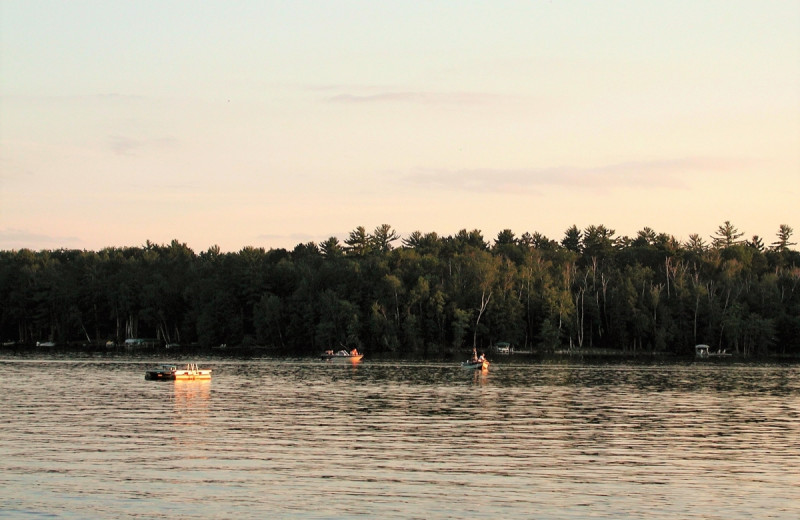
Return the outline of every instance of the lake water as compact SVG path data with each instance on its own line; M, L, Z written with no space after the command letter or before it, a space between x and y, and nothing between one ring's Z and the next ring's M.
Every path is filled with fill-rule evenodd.
M591 518L705 519L800 518L800 366L711 363L624 365L494 363L488 373L473 373L445 363L362 362L359 366L336 366L313 360L252 360L190 359L214 370L211 382L152 382L142 376L152 362L134 358L37 360L8 357L0 361L0 517L5 518L331 518Z

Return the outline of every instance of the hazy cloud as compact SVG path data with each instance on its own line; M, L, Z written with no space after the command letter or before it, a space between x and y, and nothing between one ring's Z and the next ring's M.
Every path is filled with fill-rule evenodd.
M26 230L8 228L0 230L0 249L6 250L33 249L38 249L51 247L56 248L60 248L70 244L78 245L81 241L79 238L71 236L55 236L33 233Z
M500 98L496 95L481 93L457 92L401 91L381 91L370 93L343 93L327 97L326 101L331 103L354 104L383 103L402 103L432 105L450 104L465 105L473 105L486 103Z
M576 167L570 166L543 168L517 169L482 169L436 170L423 171L404 177L403 181L417 186L436 187L451 190L502 192L535 191L539 188L554 186L596 189L622 188L626 187L641 188L663 187L677 189L688 187L683 177L686 173L727 171L743 164L744 161L717 158L683 158L670 160L644 161L620 163L593 167Z
M280 244L280 246L289 249L293 249L296 245L308 243L313 241L318 245L325 241L331 237L336 237L341 241L343 237L347 237L350 231L335 232L320 234L294 233L286 234L261 234L256 237L258 241L267 241L273 244Z
M108 139L110 149L117 155L132 156L151 149L157 149L161 150L176 146L179 140L171 137L151 138L144 139L118 135L110 135Z
M17 103L37 105L79 105L103 103L126 103L135 102L137 103L151 99L145 96L109 92L107 93L71 94L53 94L49 95L31 94L10 94L5 97L6 101Z
M297 243L305 243L311 241L318 241L320 236L302 233L293 233L291 234L259 234L256 238L260 240L281 241L285 240L288 241L294 241Z

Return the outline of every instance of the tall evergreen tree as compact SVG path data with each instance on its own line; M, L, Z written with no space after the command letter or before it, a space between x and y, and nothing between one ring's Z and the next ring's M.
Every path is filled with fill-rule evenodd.
M689 235L689 239L684 245L685 248L696 253L702 253L708 248L703 239L700 235L695 233Z
M358 226L355 230L351 231L348 238L343 241L346 245L345 250L348 255L359 256L364 256L368 254L372 251L372 241L366 230L363 226Z
M565 235L561 242L562 247L570 251L577 253L581 253L582 232L578 229L576 225L573 225L565 231Z
M789 241L793 233L793 228L785 224L781 224L779 227L779 232L775 235L779 238L777 241L772 243L772 248L773 250L782 252L787 250L791 246L796 245L796 243Z
M731 247L740 243L739 239L745 234L739 231L736 227L731 224L730 221L726 221L721 225L720 225L713 239L713 245L715 248L722 249Z
M344 250L339 242L338 238L332 236L327 239L320 244L320 253L327 258L334 258L342 256L344 254Z
M394 229L393 230L389 224L383 224L375 229L371 237L372 250L378 253L388 253L392 248L391 242L398 240L400 238Z

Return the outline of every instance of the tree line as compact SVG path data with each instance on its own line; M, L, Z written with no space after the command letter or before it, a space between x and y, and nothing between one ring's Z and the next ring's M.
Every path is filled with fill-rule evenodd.
M359 226L342 241L333 236L321 243L299 243L293 250L246 247L238 252L222 253L217 245L198 254L177 239L166 245L82 250L0 251L0 336L5 344L28 345L49 341L58 344L122 344L127 338L152 338L162 344L264 346L287 354L306 355L333 348L355 348L370 352L406 352L440 355L475 346L480 349L502 342L533 351L609 349L637 352L691 353L695 344L704 343L742 355L800 354L800 254L791 247L792 227L781 225L772 244L757 236L749 239L727 220L707 242L695 233L683 244L670 235L645 227L633 237L619 236L603 225L568 228L559 242L538 233L517 236L507 228L489 243L479 230L462 230L450 237L416 231L403 239L386 223L370 232Z

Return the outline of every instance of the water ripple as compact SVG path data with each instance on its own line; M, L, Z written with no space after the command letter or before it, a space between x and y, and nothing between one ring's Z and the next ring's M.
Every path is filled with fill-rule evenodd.
M363 363L354 367L293 360L214 361L212 382L152 382L142 379L147 363L137 360L1 360L0 390L0 517L137 518L168 515L225 518L332 518L366 516L372 518L586 518L798 518L800 489L795 471L800 465L800 371L793 366L672 364L640 366L546 365L494 365L488 374L467 372L446 364Z

